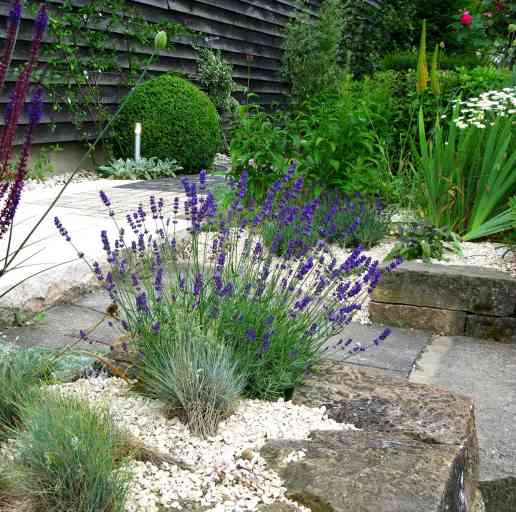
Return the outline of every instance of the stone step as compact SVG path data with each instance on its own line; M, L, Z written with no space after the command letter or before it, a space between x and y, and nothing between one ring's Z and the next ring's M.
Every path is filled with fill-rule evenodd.
M430 330L436 333L450 335L465 335L473 337L494 339L500 341L516 341L516 280L509 273L473 266L457 266L407 262L391 273L385 273L373 294L369 308L370 316L373 322L401 327L407 327Z
M351 511L372 512L470 512L482 510L478 490L478 449L473 402L466 397L369 370L361 370L339 361L324 361L318 369L294 395L294 402L310 406L325 406L330 417L340 422L353 423L362 430L356 431L314 431L308 441L281 440L268 442L261 451L267 462L283 477L287 491L287 497L318 512L347 512ZM286 463L287 456L298 449L305 454L294 462Z

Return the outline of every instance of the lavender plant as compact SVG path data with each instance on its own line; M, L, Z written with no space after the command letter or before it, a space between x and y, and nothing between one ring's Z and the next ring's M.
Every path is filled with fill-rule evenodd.
M302 245L298 240L290 240L280 258L266 248L260 235L261 226L276 216L278 205L285 205L300 189L302 182L293 178L296 169L292 168L269 188L262 206L247 206L247 173L242 174L233 200L226 212L218 212L213 194L206 190L206 173L201 173L199 186L183 178L186 197L183 210L189 222L187 241L189 248L186 256L181 256L179 235L176 231L180 206L179 197L173 202L171 217L165 217L163 201L150 196L150 213L142 206L126 215L127 226L119 226L107 195L100 196L115 222L117 233L113 241L104 230L101 235L108 262L108 269L104 272L99 263L93 263L92 268L118 307L121 326L129 333L137 353L141 339L158 341L173 332L178 320L185 319L196 323L226 349L236 364L237 371L245 380L244 392L247 396L269 399L287 396L302 382L305 372L328 349L327 341L330 336L341 333L342 337L337 343L349 356L367 349L342 334L367 295L372 292L381 277L377 262L363 254L363 247L358 247L341 263L331 256L327 244L321 240L311 247ZM67 231L57 220L63 236L73 243ZM203 229L218 221L218 229L214 231ZM314 219L308 215L304 220L307 230ZM389 334L385 332L371 344L377 344ZM400 264L397 259L389 266L388 272ZM292 220L285 216L286 224Z
M291 198L291 202L285 205L280 205L271 222L265 224L262 231L264 242L276 254L282 254L291 240L296 240L299 245L298 249L302 251L306 250L306 246L312 247L316 245L319 240L323 239L329 243L336 243L341 246L370 248L377 244L389 231L389 218L380 200L363 196L358 192L351 196L335 192L323 194L319 197L304 203L297 197Z

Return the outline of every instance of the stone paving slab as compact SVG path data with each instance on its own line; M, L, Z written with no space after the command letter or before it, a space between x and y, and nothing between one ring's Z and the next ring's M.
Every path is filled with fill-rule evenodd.
M407 377L411 371L420 352L425 347L431 336L428 332L410 329L392 328L392 332L382 345L372 347L364 353L357 354L346 360L351 364L376 368L386 372ZM352 338L354 342L359 342L363 345L369 345L383 331L384 327L377 325L362 325L358 323L351 323L346 329L344 334L331 338L328 344L331 348L341 338ZM347 357L347 353L339 349L330 348L324 357L331 359L342 359Z
M428 345L417 362L415 371L410 376L410 381L438 386L473 397L476 409L477 428L480 445L480 479L489 497L486 501L487 510L491 512L515 512L516 505L516 346L463 337L435 336Z

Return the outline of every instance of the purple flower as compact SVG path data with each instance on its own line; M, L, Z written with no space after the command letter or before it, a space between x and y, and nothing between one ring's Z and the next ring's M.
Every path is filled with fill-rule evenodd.
M161 325L159 321L157 321L151 325L151 328L153 332L157 334L159 333L161 329Z
M202 193L203 192L206 190L206 177L207 175L206 170L201 170L199 176L199 189Z
M272 332L267 332L264 336L262 340L261 353L264 354L268 352L270 348L271 342Z
M378 336L378 337L373 340L373 343L377 346L381 344L381 342L385 341L386 338L392 333L391 329L387 328Z
M138 312L147 313L150 311L147 299L147 294L144 292L142 292L136 296L136 307Z
M257 337L257 335L256 330L251 328L252 329L248 329L245 334L249 341L256 341Z
M193 291L194 296L198 297L200 294L203 288L203 277L201 273L197 273L194 280Z
M158 295L162 293L163 289L163 268L159 267L156 273L155 278L154 287L155 291Z
M108 209L111 205L111 202L109 198L105 192L101 190L99 193L102 202Z
M71 242L71 238L69 235L68 231L66 230L61 222L57 216L55 217L54 218L54 224L55 226L58 230L60 234L67 242Z

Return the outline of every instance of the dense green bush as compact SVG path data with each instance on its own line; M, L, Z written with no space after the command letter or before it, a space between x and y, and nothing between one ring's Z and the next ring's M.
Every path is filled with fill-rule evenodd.
M302 110L269 114L255 107L250 111L246 107L234 130L230 149L234 174L238 176L245 168L249 173L249 185L255 196L261 197L268 186L283 174L292 161L298 162L298 171L311 187L328 188L337 188L343 191L388 194L389 181L385 175L385 160L380 149L381 143L389 144L391 125L398 107L398 99L394 93L395 83L391 80L375 80L353 81L348 75L340 84L338 90L320 94L305 102Z
M122 467L128 452L127 439L118 430L107 410L96 410L81 399L51 394L45 394L27 402L22 408L21 418L24 428L15 438L16 455L14 459L8 466L4 477L12 494L31 504L30 511L43 512L123 512L128 485L129 475Z
M220 143L220 134L219 117L213 104L205 94L192 84L179 77L171 75L163 75L145 82L135 89L114 125L114 149L118 157L127 158L132 157L134 135L133 131L135 122L141 122L143 128L141 149L143 157L164 160L175 159L185 172L197 172L202 168L210 166Z

